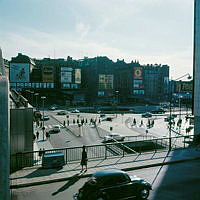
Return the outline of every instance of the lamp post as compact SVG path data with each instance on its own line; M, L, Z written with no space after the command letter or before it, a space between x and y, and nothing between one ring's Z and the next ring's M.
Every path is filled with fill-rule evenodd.
M46 98L47 97L43 96L41 97L43 104L43 118L42 122L43 122L42 126L43 136L43 142L44 140L44 129L45 131L44 122L44 102Z
M31 97L31 101L33 107L33 98L34 92L32 91L30 91Z
M189 104L188 106L189 102L189 92L187 92L186 95L186 114L188 117L188 108Z
M119 90L115 91L116 99L116 118L117 116L117 107L119 103L119 98L118 100L119 96L119 91L117 91Z
M38 103L37 98L39 94L40 93L36 93L34 94L36 98L36 104L35 107L36 105L36 110L38 110Z
M169 89L170 95L170 113L169 128L169 151L171 151L172 145L171 138L172 124L172 104L171 106L172 102L171 103L172 99L172 80L171 80L169 85L170 91ZM185 77L186 75L187 77L187 79L191 79L192 78L189 73L187 73L182 76L175 79L174 81L176 81ZM179 91L181 91L180 89L180 85L179 87ZM180 126L179 128L179 134L180 132ZM179 118L181 116L180 114Z
M182 124L181 115L181 102L182 96L180 96L179 99L179 124L178 122L179 126L179 133L180 135L181 122Z

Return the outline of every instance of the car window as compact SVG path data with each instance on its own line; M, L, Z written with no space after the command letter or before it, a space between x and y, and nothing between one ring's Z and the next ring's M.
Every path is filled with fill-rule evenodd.
M125 174L116 174L118 175L114 175L107 177L104 178L102 182L101 180L101 185L105 187L109 187L118 185L129 182L129 177L124 175Z

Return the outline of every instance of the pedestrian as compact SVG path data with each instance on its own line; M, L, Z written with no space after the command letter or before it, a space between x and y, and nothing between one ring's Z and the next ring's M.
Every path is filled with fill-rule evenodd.
M46 133L46 139L49 139L50 135L48 131Z
M42 154L42 149L40 147L39 152L39 156L41 160L41 157L43 153Z
M87 170L87 161L88 161L86 149L85 145L83 145L82 149L82 153L81 164L81 168L82 166L81 173L83 170L84 165L85 167L85 173Z
M34 133L33 136L33 141L35 141L36 137Z
M75 124L75 119L73 119L73 124Z
M63 125L65 126L65 121L64 119Z
M36 135L37 141L39 138L39 132L37 130Z
M67 120L67 124L69 127L69 120Z

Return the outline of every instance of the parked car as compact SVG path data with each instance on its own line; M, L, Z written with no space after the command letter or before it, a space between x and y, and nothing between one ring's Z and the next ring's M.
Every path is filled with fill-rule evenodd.
M91 200L109 200L130 199L135 198L143 200L145 200L148 198L150 190L152 190L152 185L143 179L139 178L140 177L130 175L127 173L121 170L117 169L107 169L105 170L99 171L93 174L85 183L79 190L78 193L74 194L74 200L86 200L84 199Z
M151 113L156 114L161 114L165 113L165 110L161 108L160 109L152 110Z
M49 120L49 116L47 115L43 115L45 116L41 115L41 119L42 121L45 120L43 121Z
M57 115L66 115L66 111L62 110L64 111L61 111L57 112Z
M124 141L125 137L126 136L123 136L117 133L111 133L108 135L104 136L103 142L111 142L116 140L119 141Z
M80 113L80 111L76 109L71 111L73 113Z
M100 114L100 116L101 118L106 117L106 114L102 114L104 113Z
M55 132L60 132L60 126L59 125L55 125L52 127L52 131Z
M148 112L144 113L143 112L142 117L145 118L152 117L152 113Z
M49 110L56 110L58 108L55 106L51 106L50 108L49 106Z

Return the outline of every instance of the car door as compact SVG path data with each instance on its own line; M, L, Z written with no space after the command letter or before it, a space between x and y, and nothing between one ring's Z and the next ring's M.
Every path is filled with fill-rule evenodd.
M122 192L120 188L122 188L119 186L121 185L117 183L116 185L116 180L115 176L108 176L110 177L105 177L102 183L102 192L105 193L106 193L106 195L109 199L113 199L117 200L122 198L123 194L122 196Z
M115 183L116 181L116 185L118 185L118 188L120 192L120 198L122 199L126 199L130 198L134 196L133 193L134 195L134 187L129 177L126 173L121 173L123 174L119 174L116 178Z

